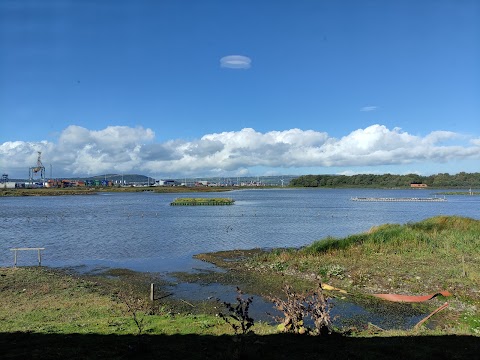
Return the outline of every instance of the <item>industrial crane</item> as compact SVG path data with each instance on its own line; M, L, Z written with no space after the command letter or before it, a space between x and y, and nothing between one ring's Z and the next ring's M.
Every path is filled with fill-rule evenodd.
M42 163L41 160L41 153L42 152L38 151L37 166L37 167L32 168L32 169L34 173L38 173L40 171L44 170L45 168Z
M29 168L29 177L30 183L32 183L33 185L34 175L40 174L40 178L43 184L45 180L45 168L41 160L41 151L38 151L37 164L37 166Z

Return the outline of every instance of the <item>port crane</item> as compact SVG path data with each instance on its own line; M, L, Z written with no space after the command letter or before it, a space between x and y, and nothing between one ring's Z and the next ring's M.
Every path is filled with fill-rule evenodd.
M40 180L41 178L42 184L43 184L45 180L45 168L41 160L41 151L38 151L37 164L36 166L32 167L29 168L29 179L31 184L33 184L34 178L34 177L39 175Z

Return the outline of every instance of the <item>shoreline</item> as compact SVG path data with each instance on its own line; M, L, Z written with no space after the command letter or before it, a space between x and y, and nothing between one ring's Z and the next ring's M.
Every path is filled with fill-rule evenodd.
M398 354L409 357L438 357L438 349L442 348L442 357L470 357L478 355L480 340L480 265L480 220L466 218L437 216L414 224L378 226L365 233L341 239L326 239L298 249L234 250L196 255L195 258L215 265L223 271L197 271L169 274L173 278L166 278L154 273L145 273L124 269L107 269L100 273L79 274L71 269L55 269L43 267L0 268L0 345L12 344L6 358L21 358L22 351L35 352L40 348L53 349L64 358L71 358L72 352L80 358L94 358L99 355L88 350L102 346L108 359L123 356L132 348L143 348L153 358L160 350L172 354L182 354L182 358L195 358L194 354L182 352L185 348L209 349L216 358L225 358L234 344L245 346L239 354L252 357L261 353L267 358L302 357L314 354L328 358L351 358L353 354L362 354L356 358L396 358ZM311 289L319 279L334 288L345 290L347 294L327 289L324 293L336 301L351 301L358 306L392 316L394 320L410 311L415 321L405 329L393 326L389 331L366 319L356 323L345 318L344 327L325 337L280 333L278 327L255 320L254 333L244 337L234 334L233 329L215 314L226 310L222 302L214 299L193 300L172 296L176 285L187 284L198 286L226 286L227 290L239 286L248 296L254 295L253 308L259 296L280 296L283 286L288 283L298 294ZM438 297L421 304L387 303L370 295L377 293L393 293L409 295L424 295L446 289L454 295L448 298ZM417 329L412 326L446 301L450 305ZM149 301L150 283L157 284L154 301ZM232 289L229 297L236 299ZM395 354L391 353L392 346L396 348Z
M48 188L26 189L0 189L0 197L4 196L6 197L29 196L53 196L76 195L94 195L100 193L110 192L125 193L131 193L129 192L138 193L146 192L159 193L196 193L219 192L224 192L239 189L237 188L213 187L198 187L194 188L182 187L126 187L118 188L114 187L110 188L77 188Z
M77 187L73 188L47 188L25 189L8 189L0 188L0 197L38 196L55 196L78 195L93 195L108 192L124 193L129 192L137 193L148 192L161 194L170 193L199 193L222 192L227 192L239 190L302 190L351 190L355 189L362 190L407 190L422 191L426 190L441 191L433 195L452 196L480 196L480 192L476 191L468 192L469 188L457 187L451 189L466 191L447 191L451 188L446 188L442 187L438 188L430 187L426 189L413 189L409 187L396 188L374 187L298 187L289 186L287 187L276 186L254 187L182 187L178 186L174 187L129 187L93 188L89 187L81 188Z

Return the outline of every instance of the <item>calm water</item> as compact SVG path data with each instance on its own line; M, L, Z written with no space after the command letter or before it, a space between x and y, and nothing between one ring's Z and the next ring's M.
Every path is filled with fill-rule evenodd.
M417 203L413 202L375 203L350 201L351 197L433 197L436 192L429 190L303 190L279 189L275 190L242 190L218 194L201 194L200 197L233 197L236 202L231 206L194 207L170 206L171 201L182 194L129 193L125 194L116 193L82 196L0 198L0 266L12 266L13 256L10 247L45 247L42 264L49 266L75 266L87 270L109 267L124 267L142 271L162 272L169 278L168 272L214 269L212 265L192 259L192 255L203 252L234 249L285 247L298 247L329 236L339 237L361 232L379 224L415 222L436 215L459 215L480 219L480 197L449 196L447 202ZM351 303L335 300L332 316L340 314L340 319L356 319L361 323L373 322L383 328L410 328L426 314L396 312L401 316L382 311L365 309ZM220 298L230 302L235 302L235 287L216 284L205 285L181 283L169 289L179 298L190 299ZM250 313L256 320L270 321L265 312L274 312L271 304L257 297ZM19 256L19 266L36 265L36 252L21 252ZM185 194L188 198L197 195Z
M449 196L447 202L419 203L372 203L351 201L350 197L432 197L435 192L431 190L305 190L279 189L274 190L240 190L227 193L202 194L197 196L231 197L237 201L233 206L201 207L171 207L169 202L183 194L129 193L113 193L85 196L0 198L0 265L12 266L13 256L9 249L13 247L44 247L43 264L50 266L114 266L146 271L175 271L207 266L191 258L193 254L219 250L282 247L298 247L329 236L343 236L364 231L375 225L386 223L403 223L415 221L437 215L460 215L480 219L480 197ZM19 265L35 265L36 254L19 253ZM197 195L185 194L190 197Z

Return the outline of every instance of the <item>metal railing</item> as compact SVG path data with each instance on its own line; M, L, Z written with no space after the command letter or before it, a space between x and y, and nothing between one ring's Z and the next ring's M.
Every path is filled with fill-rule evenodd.
M38 266L41 266L41 250L45 250L45 248L12 248L11 251L14 251L14 267L18 266L17 265L17 252L20 251L35 251L35 249L38 253Z

